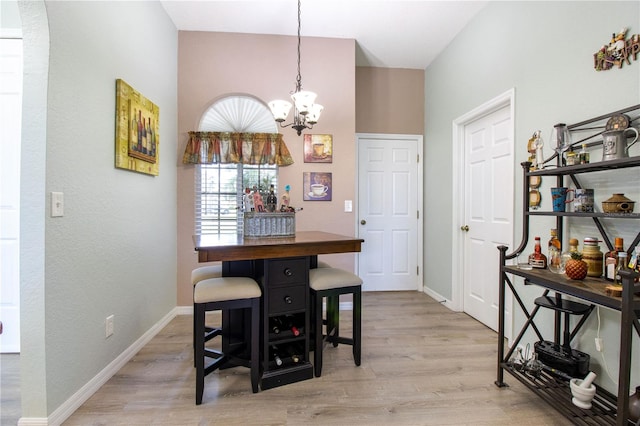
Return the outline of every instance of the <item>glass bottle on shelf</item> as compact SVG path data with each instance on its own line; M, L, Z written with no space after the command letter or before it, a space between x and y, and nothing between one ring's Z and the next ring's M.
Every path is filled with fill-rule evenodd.
M622 286L622 282L620 274L621 269L622 270L627 270L628 272L627 259L627 253L623 251L622 251L618 253L618 265L616 269L616 274L614 280L614 284Z
M638 273L640 273L640 246L636 246L635 249L634 253L630 256L628 267L632 270ZM636 277L633 282L640 282L640 277Z
M573 238L569 240L569 250L562 253L561 256L561 263L560 268L562 272L560 272L564 274L566 262L571 259L571 253L577 253L578 251L578 246L579 242L578 239Z
M566 154L566 164L567 166L574 165L578 164L578 157L573 148L570 148L568 152Z
M550 271L559 274L564 272L561 267L562 266L561 259L561 243L557 236L557 229L551 229L550 232L551 237L548 243L548 262Z
M582 148L580 152L579 153L579 163L582 164L589 164L590 160L590 155L588 151L586 149L586 144L582 144Z
M535 240L534 252L529 255L528 262L533 268L542 269L547 269L547 257L542 253L541 246L540 237L536 235Z
M604 259L604 276L606 280L610 281L614 281L618 262L618 253L623 251L623 238L616 237L614 244L614 249L606 253Z
M585 237L583 247L583 258L582 260L586 262L588 266L587 276L592 277L601 277L603 274L603 254L598 244L599 240L594 237Z

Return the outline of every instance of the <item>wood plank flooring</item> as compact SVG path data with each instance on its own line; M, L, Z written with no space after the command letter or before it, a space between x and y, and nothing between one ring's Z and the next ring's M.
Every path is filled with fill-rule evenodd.
M571 424L508 374L504 377L510 387L500 389L495 386L497 334L465 314L452 312L424 294L416 292L363 293L363 350L361 367L354 366L350 346L325 347L322 377L252 394L247 368L235 368L216 372L206 377L203 405L195 406L195 375L192 356L192 316L178 316L63 424L68 425L372 425L380 424L419 425L564 425ZM342 330L350 330L346 313Z

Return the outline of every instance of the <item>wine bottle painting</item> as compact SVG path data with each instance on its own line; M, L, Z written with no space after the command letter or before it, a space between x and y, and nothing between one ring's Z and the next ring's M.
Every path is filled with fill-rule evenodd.
M116 86L116 167L157 176L159 172L159 150L160 146L159 125L159 107L134 89L121 79L116 79Z
M129 151L129 155L145 161L155 163L156 161L157 144L156 137L157 139L156 120L152 119L153 114L151 111L145 110L142 106L132 102L130 118Z

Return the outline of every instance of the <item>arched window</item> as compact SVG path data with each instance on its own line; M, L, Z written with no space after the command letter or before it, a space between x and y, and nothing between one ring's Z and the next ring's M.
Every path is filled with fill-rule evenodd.
M243 218L241 213L243 189L257 187L265 195L272 184L277 191L277 166L267 164L257 165L235 164L197 164L195 176L195 234L234 234L242 231ZM268 107L256 98L246 95L233 95L219 99L204 112L197 131L226 132L277 133L277 126Z

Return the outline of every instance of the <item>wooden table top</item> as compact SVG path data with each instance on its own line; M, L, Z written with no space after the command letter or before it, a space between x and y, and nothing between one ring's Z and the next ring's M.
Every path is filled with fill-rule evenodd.
M199 262L226 261L278 258L298 256L310 256L322 254L360 252L363 239L318 231L299 231L292 237L262 238L245 238L241 235L197 235L193 237L195 248L198 253Z

